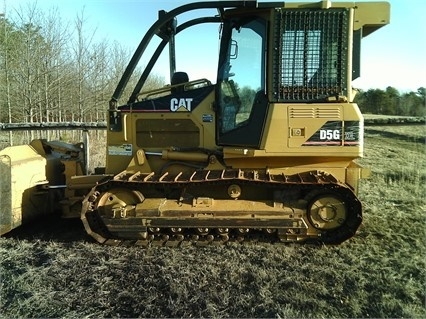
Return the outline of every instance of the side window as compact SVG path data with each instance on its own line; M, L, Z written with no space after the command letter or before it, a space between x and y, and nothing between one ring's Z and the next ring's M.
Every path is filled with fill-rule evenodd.
M228 63L224 78L221 84L221 93L222 121L221 132L225 133L247 123L253 110L254 98L257 92L263 89L264 78L263 76L264 54L264 44L263 33L258 33L257 26L260 22L254 21L245 26L233 29L231 39L228 50Z
M226 145L252 147L260 147L261 140L267 111L268 103L265 93L265 70L266 22L262 19L256 19L250 20L246 17L243 24L238 21L229 21L225 23L221 47L217 88L217 140L217 145Z
M283 32L283 56L282 63L283 85L288 86L303 86L306 81L310 81L318 71L320 65L321 41L321 32L317 30L292 30Z

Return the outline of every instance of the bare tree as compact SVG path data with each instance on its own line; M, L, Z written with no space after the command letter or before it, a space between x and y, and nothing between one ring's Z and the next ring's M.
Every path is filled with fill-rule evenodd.
M78 109L77 120L83 121L86 109L86 108L91 107L86 104L88 99L88 95L86 91L90 70L90 47L92 44L95 31L94 31L88 36L85 35L85 30L84 28L87 21L84 15L84 9L81 14L77 15L75 22L76 34L76 40L75 44L72 49L74 54L75 63L77 70L76 76L77 90L77 101Z
M111 44L106 40L95 42L95 30L90 28L83 9L72 25L61 19L57 8L46 12L38 10L36 2L32 2L26 7L13 10L10 22L4 16L0 18L0 67L2 71L0 75L0 90L4 98L1 102L0 121L17 122L84 121L104 121L106 117L108 102L133 52L116 42ZM164 85L164 78L157 76L151 76L144 89L154 88ZM123 100L129 96L141 71L139 68L130 80L123 96ZM28 140L34 138L34 132L27 132Z
M7 109L7 116L0 113L0 121L4 121L7 117L7 122L10 123L12 122L12 112L10 94L9 62L9 40L11 29L10 25L6 19L6 4L4 7L4 12L0 16L0 21L2 28L2 35L1 44L2 51L1 55L3 72L0 73L3 74L0 81L1 85L1 91L4 93L2 94L5 98L5 101L4 101L6 108L1 107L0 109ZM13 134L10 130L9 137L10 145L13 145Z

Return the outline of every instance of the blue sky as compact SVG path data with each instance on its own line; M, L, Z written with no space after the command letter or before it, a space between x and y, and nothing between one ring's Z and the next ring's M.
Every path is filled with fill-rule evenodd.
M388 86L393 86L402 92L409 91L415 91L420 87L426 87L426 25L424 18L424 12L426 12L426 0L390 0L391 6L391 23L363 39L362 46L362 54L361 77L353 83L354 87L366 90L370 88L379 88L384 89ZM169 10L190 1L167 0L9 0L0 1L4 3L2 9L0 5L0 12L6 12L6 16L12 16L16 9L25 9L28 3L36 3L38 8L43 11L57 8L61 17L66 21L73 23L75 17L83 11L87 21L86 27L95 30L96 39L106 39L115 40L132 50L136 48L145 32L155 20L160 9ZM205 50L203 37L198 37L198 46ZM192 78L197 78L202 70L198 68L194 72ZM187 39L185 43L192 43L192 39ZM186 69L188 66L182 64L181 69ZM211 53L206 51L204 55ZM158 72L166 72L166 69Z

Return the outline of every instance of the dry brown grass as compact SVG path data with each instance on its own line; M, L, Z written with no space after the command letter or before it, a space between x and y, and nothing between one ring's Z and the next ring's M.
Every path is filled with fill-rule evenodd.
M194 317L343 318L375 318L394 317L425 318L425 255L425 199L426 153L424 143L409 138L422 127L392 130L393 135L378 126L366 132L366 157L360 162L372 168L373 176L362 183L360 195L365 207L364 223L356 236L339 246L267 245L243 245L235 244L219 247L152 248L147 250L136 247L107 247L98 245L86 236L79 221L56 220L42 221L18 230L0 240L0 309L1 317L62 317L66 318L137 317Z

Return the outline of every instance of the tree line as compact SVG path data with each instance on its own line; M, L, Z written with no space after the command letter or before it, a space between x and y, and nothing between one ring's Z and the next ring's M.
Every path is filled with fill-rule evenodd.
M0 122L7 123L23 122L27 123L44 122L81 121L85 122L104 121L108 102L133 52L116 42L111 43L107 40L96 41L95 33L87 28L87 20L84 16L84 11L77 15L73 22L65 22L55 9L47 13L39 10L35 3L26 8L14 11L11 19L6 14L0 15L0 94L2 98L0 102ZM358 92L356 101L364 113L397 115L424 116L426 89L422 87L417 92L401 93L393 87L389 87L385 90L373 89ZM155 75L148 81L146 89L164 85L164 78ZM130 80L128 87L130 90L136 78ZM123 97L130 96L129 92L124 92Z
M7 123L22 122L31 123L36 122L91 121L104 121L110 98L133 52L116 42L111 43L108 39L96 41L95 32L89 30L83 11L75 17L75 21L67 23L62 20L56 9L47 13L40 11L34 3L26 8L13 11L10 19L6 14L0 15L0 97L0 122ZM146 89L164 84L164 80L160 76L151 78ZM137 79L133 78L128 85L129 90ZM129 92L124 92L123 97L129 96Z
M400 93L396 88L388 86L385 90L377 89L370 89L366 91L361 91L356 95L355 102L357 102L360 108L363 113L388 115L411 116L417 116L419 117L426 116L426 88L421 87L415 92Z

